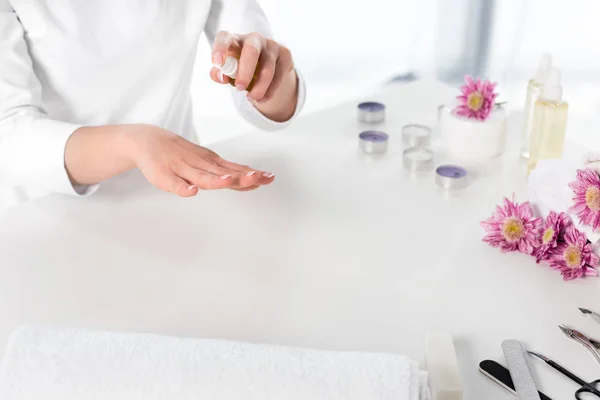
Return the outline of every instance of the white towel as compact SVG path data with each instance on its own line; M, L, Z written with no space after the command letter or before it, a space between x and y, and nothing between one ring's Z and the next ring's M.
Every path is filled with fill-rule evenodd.
M589 226L581 224L577 215L568 212L569 207L573 204L573 191L568 185L576 179L577 169L584 168L588 168L593 169L600 173L600 156L596 154L588 154L584 158L582 163L571 162L560 160L541 160L529 176L529 199L535 211L539 216L546 217L551 210L558 212L567 212L578 229L585 233L588 239L592 243L595 253L600 256L600 231L595 231Z
M281 346L253 344L220 340L167 337L155 335L100 332L49 327L23 327L12 333L0 371L0 398L14 400L121 400L164 400L235 399L286 400L291 399L332 400L337 399L418 400L423 386L423 377L414 361L402 355L352 352L323 351Z

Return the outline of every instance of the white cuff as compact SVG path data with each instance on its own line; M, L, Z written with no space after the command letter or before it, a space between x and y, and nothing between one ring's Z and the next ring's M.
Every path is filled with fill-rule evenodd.
M270 119L257 110L251 102L246 98L246 92L241 92L232 87L233 93L234 103L241 115L245 120L261 130L272 131L283 129L289 125L297 116L303 108L306 98L306 88L304 79L298 70L296 69L298 89L298 93L296 109L292 117L288 120L284 122L277 122Z
M11 152L3 163L2 167L10 177L13 184L20 186L29 186L41 189L48 192L80 196L86 196L91 194L96 190L98 185L85 186L72 184L67 173L65 165L65 147L71 135L82 126L48 119L34 119L27 121L19 121L12 131L5 148Z

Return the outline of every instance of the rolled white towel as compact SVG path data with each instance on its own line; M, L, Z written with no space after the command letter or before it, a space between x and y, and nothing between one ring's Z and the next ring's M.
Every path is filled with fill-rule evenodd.
M337 399L418 400L423 387L423 377L414 361L402 355L352 352L324 351L282 346L254 344L220 340L169 337L147 334L112 333L48 327L23 327L12 333L0 371L0 398L14 400L121 400L194 400L249 399L272 400L291 399L332 400Z
M590 152L586 154L585 154L583 158L583 166L594 170L600 174L600 152Z
M592 227L581 224L577 215L568 212L569 207L573 204L573 191L568 185L576 179L577 173L577 169L586 168L592 169L600 173L600 154L594 153L589 153L583 159L581 163L572 162L555 159L540 161L529 177L529 200L536 213L540 216L545 218L551 210L558 212L567 212L570 216L573 222L580 231L584 232L592 244L595 253L600 256L600 231L594 231Z

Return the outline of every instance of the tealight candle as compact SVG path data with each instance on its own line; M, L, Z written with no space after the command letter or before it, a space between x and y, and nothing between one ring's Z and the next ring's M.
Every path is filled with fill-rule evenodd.
M389 137L386 133L379 131L366 131L359 134L359 146L364 152L369 154L378 153L385 153L387 149L388 141Z
M374 124L383 122L385 119L385 105L381 103L375 102L363 102L358 105L358 121L363 123Z
M404 145L408 147L424 147L428 146L430 141L431 135L431 129L427 126L416 124L410 124L402 127L402 140Z
M403 164L406 169L413 171L422 171L431 170L433 166L434 155L432 151L422 148L409 148L403 152Z
M440 165L436 170L435 181L438 186L444 189L460 189L466 187L468 183L468 175L467 171L463 168L459 166L451 165Z

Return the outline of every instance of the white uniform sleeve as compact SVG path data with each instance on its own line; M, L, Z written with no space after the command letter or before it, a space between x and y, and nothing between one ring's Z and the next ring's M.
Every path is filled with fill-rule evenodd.
M33 187L49 192L77 195L89 194L96 186L73 187L67 173L64 162L65 145L72 133L81 126L49 119L42 102L41 85L33 70L32 62L24 36L24 30L8 0L0 0L0 183L17 186Z
M222 30L240 34L257 32L268 38L272 38L269 24L262 9L255 0L213 0L209 16L205 28L205 33L211 47L217 33ZM235 106L244 119L258 128L271 131L281 129L290 124L299 113L304 105L306 94L305 82L301 74L296 70L298 78L298 95L297 106L294 114L290 120L283 122L275 122L266 117L255 108L248 100L245 93L239 91L232 87L231 89Z

